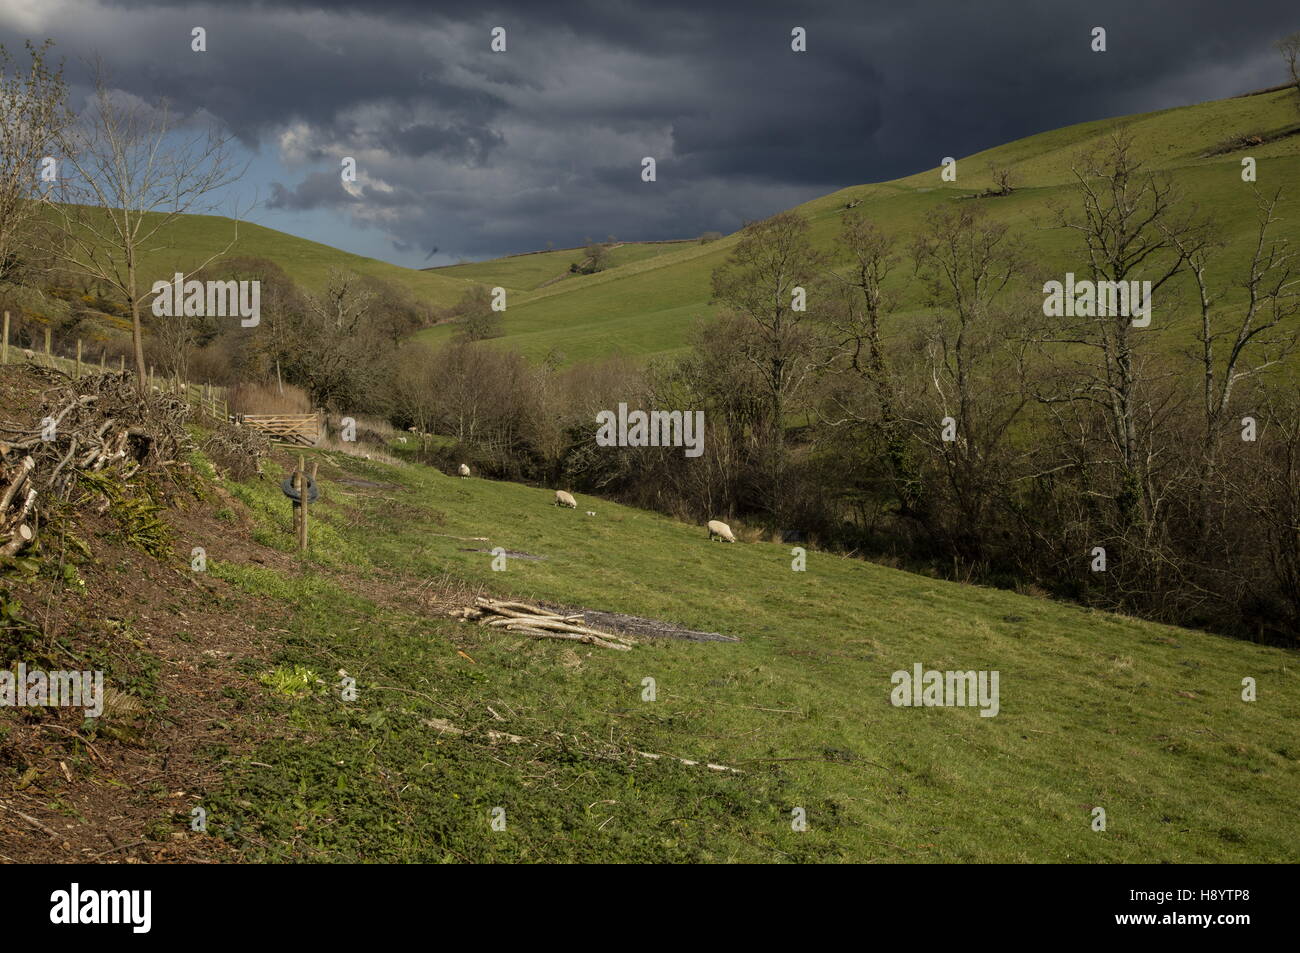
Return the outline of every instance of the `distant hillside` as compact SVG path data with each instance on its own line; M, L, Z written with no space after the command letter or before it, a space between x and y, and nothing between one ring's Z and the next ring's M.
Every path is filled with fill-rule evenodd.
M406 288L420 300L440 307L453 304L470 284L459 277L407 268L340 250L327 245L247 222L238 222L223 216L187 215L179 218L161 233L162 240L146 252L141 270L148 282L167 278L176 271L192 268L219 252L235 238L235 243L226 254L231 256L267 258L278 264L305 290L316 290L323 286L330 268L337 267L388 280Z
M1218 266L1233 269L1242 265L1256 213L1249 185L1240 180L1240 160L1246 154L1258 159L1258 184L1263 191L1283 187L1290 198L1276 236L1300 239L1300 166L1300 138L1293 90L1286 89L1139 115L1089 122L1039 134L959 159L957 183L941 182L938 166L891 182L848 187L797 208L812 221L814 242L829 250L850 201L898 239L903 250L933 207L956 196L975 195L992 186L989 163L1011 170L1016 190L1008 196L980 200L994 218L1010 223L1035 252L1034 264L1055 275L1078 266L1080 259L1074 236L1049 228L1054 204L1075 204L1069 166L1081 150L1118 126L1127 126L1136 139L1136 152L1154 168L1169 170L1188 199L1217 218L1221 238L1234 246ZM710 244L666 245L660 254L629 261L591 276L575 276L541 287L533 277L565 268L575 251L519 256L437 271L514 288L500 343L538 359L555 350L571 363L615 352L644 356L668 353L682 347L696 317L710 313L710 274L729 254L737 239L734 235ZM903 317L922 306L921 291L904 265L892 274ZM421 339L435 343L450 335L452 328L443 326L420 332ZM1266 141L1234 149L1234 140L1252 137Z
M488 285L505 287L509 291L533 291L554 282L576 277L570 270L570 265L586 260L585 248L576 247L515 255L483 262L469 263L425 269L440 275L450 276ZM653 258L679 249L685 245L698 244L694 239L657 242L608 243L606 270Z
M941 182L938 166L891 182L851 186L796 208L811 220L813 241L830 250L850 202L898 239L904 250L932 208L955 197L977 195L992 186L989 164L1010 170L1016 190L1008 196L978 199L994 218L1011 224L1033 251L1033 264L1055 275L1080 266L1079 250L1073 236L1050 228L1054 206L1075 204L1069 167L1081 150L1121 125L1135 136L1137 153L1153 167L1169 171L1187 198L1217 218L1220 237L1233 246L1216 267L1240 268L1246 254L1256 214L1249 186L1240 180L1240 160L1245 154L1257 158L1260 189L1282 187L1290 198L1275 236L1300 239L1300 215L1292 204L1300 201L1300 132L1291 88L1149 113L1090 122L1042 133L959 159L956 183ZM333 265L405 285L418 299L439 307L451 305L474 283L507 288L509 305L498 346L514 348L535 360L557 352L569 364L618 352L633 356L665 355L683 349L692 323L710 312L710 275L735 246L735 234L704 245L695 240L619 243L609 251L609 267L593 275L571 274L568 266L585 258L583 248L560 249L422 270L404 268L249 223L241 223L232 255L269 257L308 290L319 287ZM219 216L185 216L166 231L166 243L146 256L146 272L161 275L195 264L224 247L234 233L234 222ZM902 320L922 308L921 290L905 263L892 274ZM443 324L421 332L416 338L433 344L450 338L455 328Z

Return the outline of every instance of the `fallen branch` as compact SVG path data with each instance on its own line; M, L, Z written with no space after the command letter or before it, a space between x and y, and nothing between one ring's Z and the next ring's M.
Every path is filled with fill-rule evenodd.
M668 759L689 766L703 766L713 771L736 773L744 773L738 769L724 765L699 761L637 750L629 749L636 756L650 760ZM463 736L470 734L467 730L458 727L443 718L422 719L422 724L448 734ZM510 743L523 743L529 740L521 736L493 730L486 730L484 733L489 740L494 742L503 741Z
M565 640L578 642L616 650L631 651L631 645L621 644L605 640L593 635L564 632L547 631L539 629L525 628L509 628L508 631L526 635L533 638Z
M3 807L45 834L54 839L59 839L60 835L35 818L6 804L0 804L0 807Z
M704 766L712 770L724 772L742 773L737 768L713 763L703 763L693 760L634 750L633 753L647 759L657 760L666 757L689 766Z
M533 638L552 639L570 641L623 651L629 651L636 641L625 636L576 624L582 621L582 615L564 615L525 603L477 597L474 605L452 612L454 616L494 628L500 628Z

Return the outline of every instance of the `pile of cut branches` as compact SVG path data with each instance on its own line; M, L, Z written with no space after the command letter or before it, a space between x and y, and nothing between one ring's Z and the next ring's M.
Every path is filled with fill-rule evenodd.
M203 451L217 467L233 480L242 480L254 475L263 476L262 461L271 455L271 442L266 435L252 427L238 424L224 423L213 428L202 447Z
M582 619L581 615L564 616L546 609L524 603L477 597L474 605L454 611L453 616L491 627L536 638L572 641L628 652L636 642L624 636L594 629L578 624Z
M79 475L113 470L122 481L143 471L160 470L177 462L192 445L185 425L191 412L185 401L173 395L154 393L141 394L130 374L106 374L75 379L53 368L31 368L53 385L42 393L40 417L35 423L0 420L0 556L13 556L36 537L41 507L38 501L65 497Z

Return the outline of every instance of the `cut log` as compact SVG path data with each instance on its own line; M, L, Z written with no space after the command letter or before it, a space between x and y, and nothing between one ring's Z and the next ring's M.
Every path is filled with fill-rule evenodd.
M34 539L36 533L26 524L21 524L13 530L12 538L0 548L0 557L7 557L15 555L25 546Z
M15 495L34 467L34 459L29 455L23 458L19 465L16 473L0 497L0 519L8 508Z
M19 510L15 518L15 522L22 522L31 510L38 494L35 488L29 486L26 495L23 505Z

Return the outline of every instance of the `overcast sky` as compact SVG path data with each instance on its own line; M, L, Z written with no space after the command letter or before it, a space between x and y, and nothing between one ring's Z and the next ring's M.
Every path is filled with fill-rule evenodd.
M213 116L237 135L251 165L236 191L260 202L251 220L358 253L418 267L615 237L625 240L677 238L723 231L845 186L898 177L1008 140L1072 123L1220 98L1284 81L1283 65L1272 42L1300 27L1296 0L1208 0L856 2L521 0L465 2L362 0L350 3L163 3L134 0L0 0L0 41L13 51L25 39L52 38L67 62L77 108L87 95L85 58L99 56L117 87L149 101L166 96L183 113ZM358 160L358 182L345 188L339 173L344 155ZM657 158L657 182L641 182L641 157ZM1094 26L1107 28L1107 53L1089 49ZM807 30L807 53L791 51L791 29ZM491 52L491 30L506 28L506 53ZM206 29L207 52L191 51L192 28Z

